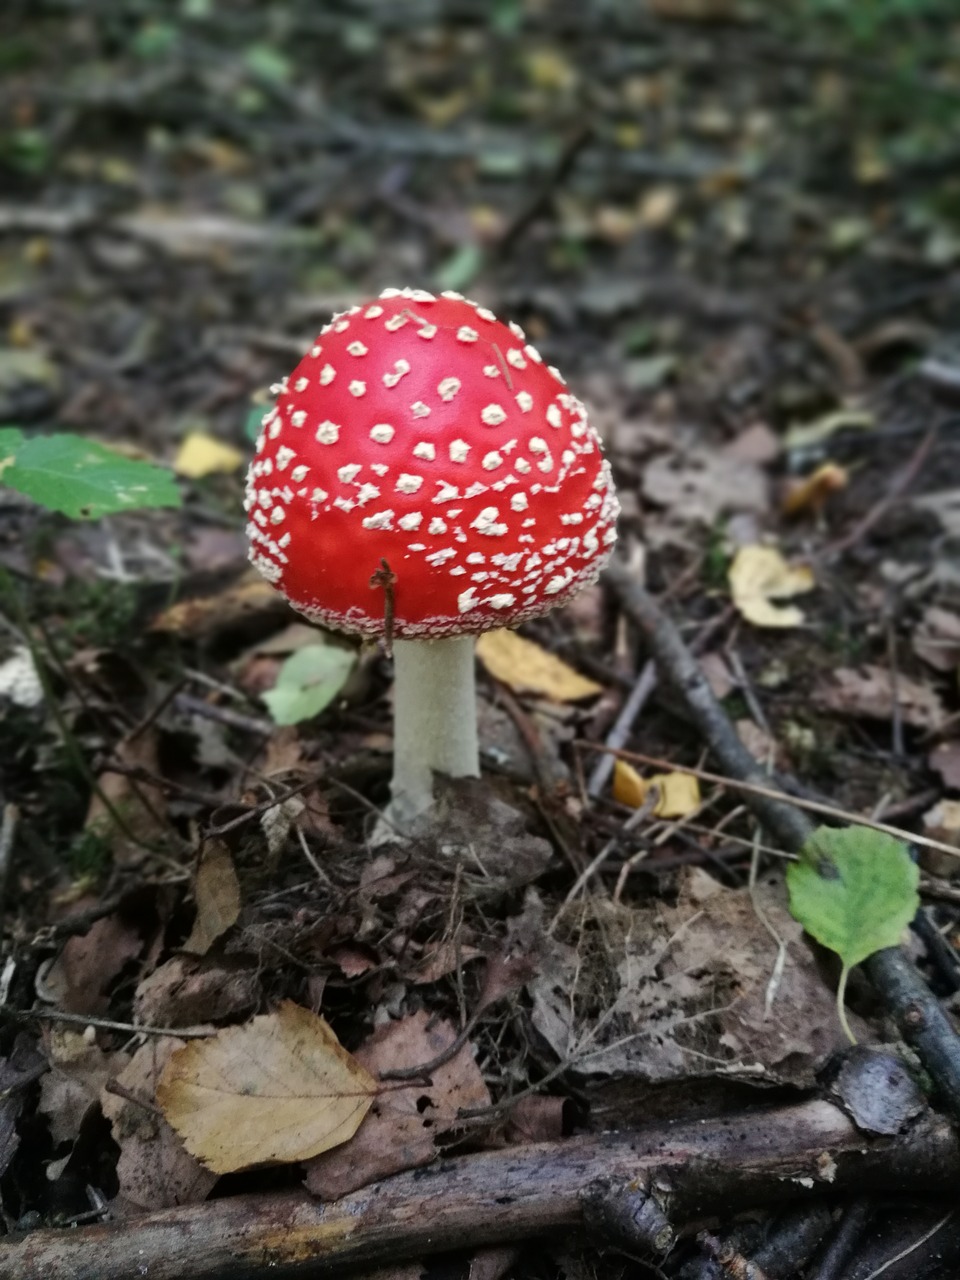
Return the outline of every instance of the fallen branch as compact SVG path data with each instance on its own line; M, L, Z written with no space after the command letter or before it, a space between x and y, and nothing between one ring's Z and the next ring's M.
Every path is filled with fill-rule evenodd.
M796 853L815 830L813 825L785 794L781 800L770 796L773 784L741 742L731 722L716 699L700 667L687 648L678 630L624 565L614 562L605 572L605 581L615 590L626 613L644 634L663 679L681 695L693 720L713 754L729 777L757 786L758 791L743 794L746 801L767 830L788 851ZM960 1119L960 1038L940 1005L913 964L898 947L877 952L861 965L906 1041L913 1045L940 1091L945 1105Z
M251 1280L262 1275L274 1280L341 1275L350 1267L374 1267L445 1250L468 1248L585 1226L595 1213L598 1193L655 1186L673 1221L803 1196L820 1198L826 1190L943 1191L960 1175L960 1146L949 1124L928 1113L911 1131L895 1139L870 1139L830 1102L814 1101L795 1106L764 1109L714 1119L653 1125L645 1129L507 1149L441 1161L428 1168L397 1175L324 1205L301 1193L238 1196L94 1226L32 1232L0 1243L0 1280L125 1280L136 1274L155 1280ZM663 1216L657 1211L645 1251L664 1246Z

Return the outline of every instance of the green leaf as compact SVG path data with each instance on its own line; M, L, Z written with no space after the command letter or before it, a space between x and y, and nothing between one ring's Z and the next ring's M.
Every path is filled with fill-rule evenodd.
M26 437L18 428L0 428L0 484L18 491L41 505L74 518L93 519L120 512L151 507L171 507L180 505L180 495L171 472L146 462L126 458L100 444L68 434Z
M483 268L485 260L484 248L475 243L465 243L454 251L438 268L435 278L437 289L460 291L469 287Z
M255 443L262 429L262 421L268 409L262 404L254 404L248 411L244 425L244 433L248 440Z
M820 827L802 848L799 862L788 867L787 874L791 913L815 939L839 955L843 966L837 996L838 1013L847 1036L856 1043L845 1016L843 998L850 969L880 949L897 946L902 932L919 908L919 871L902 842L887 834L863 827L836 828Z
M262 695L277 725L292 725L314 717L330 704L343 687L354 665L355 655L353 651L332 643L306 646L290 656L280 669L275 687Z
M919 908L918 890L919 873L904 844L891 836L865 827L835 828L819 827L801 851L801 859L786 870L791 912L810 934L825 946L837 953L845 965L852 967L881 949L898 945L901 934Z

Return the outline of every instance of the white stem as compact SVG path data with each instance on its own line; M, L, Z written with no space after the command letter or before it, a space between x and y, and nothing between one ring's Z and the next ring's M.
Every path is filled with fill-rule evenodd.
M394 690L394 768L391 803L386 815L401 828L433 804L432 773L437 772L453 777L479 777L479 754L477 733L473 636L460 636L435 640L400 640L394 642L395 685Z

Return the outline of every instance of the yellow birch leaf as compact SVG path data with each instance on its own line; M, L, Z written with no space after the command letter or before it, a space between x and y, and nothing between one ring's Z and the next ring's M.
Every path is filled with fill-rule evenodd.
M647 783L633 767L623 760L617 759L614 766L612 790L613 797L617 802L633 808L640 808L644 804L647 793Z
M477 641L477 653L491 675L516 691L524 691L539 694L558 702L569 702L597 695L603 691L601 685L583 676L560 659L534 643L509 630L502 629L483 633Z
M809 567L790 567L777 549L758 545L748 545L738 551L729 570L729 582L734 604L744 618L758 627L787 628L799 626L804 620L804 613L796 606L780 607L772 601L791 597L812 590L816 584L814 576Z
M177 474L192 479L198 479L214 473L230 473L239 469L245 461L245 454L238 449L219 440L201 431L190 431L182 442L174 462L174 469Z
M291 1001L284 1001L274 1013L260 1016L241 1026L228 1027L209 1038L192 1040L172 1055L157 1087L157 1101L167 1121L181 1137L187 1150L215 1173L224 1174L259 1165L300 1162L348 1141L358 1129L377 1091L377 1082L340 1044L325 1020Z
M675 772L660 774L644 779L624 760L616 760L613 781L613 796L618 802L639 809L646 801L652 788L657 787L659 797L651 812L654 816L662 818L682 818L693 812L701 802L700 788L697 778L690 774Z

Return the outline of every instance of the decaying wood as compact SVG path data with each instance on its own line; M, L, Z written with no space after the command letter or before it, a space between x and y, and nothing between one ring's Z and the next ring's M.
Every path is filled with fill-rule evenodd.
M141 1274L155 1280L249 1280L262 1276L277 1280L345 1274L347 1269L583 1227L585 1188L614 1179L634 1179L651 1188L674 1225L688 1224L699 1216L854 1187L889 1192L945 1192L960 1174L960 1145L949 1124L929 1113L904 1136L874 1140L859 1132L845 1114L829 1102L818 1100L794 1106L764 1109L707 1120L654 1125L641 1130L572 1139L455 1158L386 1179L329 1204L316 1203L303 1193L240 1196L75 1230L42 1230L0 1242L0 1280L124 1280Z

